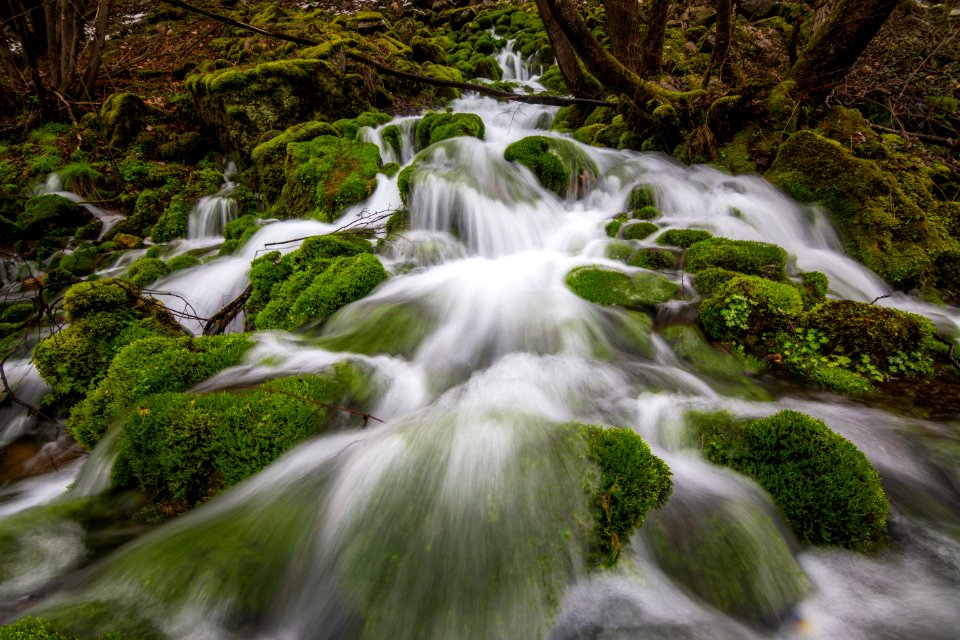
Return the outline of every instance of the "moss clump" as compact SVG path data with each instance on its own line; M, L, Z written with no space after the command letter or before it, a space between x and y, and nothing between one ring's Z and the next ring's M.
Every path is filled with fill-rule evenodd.
M631 275L620 271L590 266L576 267L568 273L565 282L572 291L584 299L598 304L631 307L640 307L658 304L666 301L673 297L680 288L677 284L656 275L642 272Z
M152 283L169 274L170 269L164 261L156 258L142 258L132 264L126 273L124 277L138 287L142 288Z
M183 255L176 256L170 259L167 263L170 273L180 270L196 266L202 263L200 261L196 256L189 254L181 254Z
M319 121L311 121L297 124L290 127L283 132L259 144L252 150L251 155L258 179L258 191L267 203L273 203L278 199L286 181L285 166L287 154L287 146L292 143L308 141L323 135L337 135L336 129L328 123Z
M626 263L630 266L660 271L668 270L674 268L674 257L672 253L668 251L649 248L642 248L631 255Z
M709 336L721 341L741 340L752 344L787 327L790 321L798 317L803 311L803 304L799 293L794 287L755 276L739 276L719 287L714 294L703 300L700 306L700 319Z
M848 358L852 366L860 366L870 373L868 365L885 375L919 376L932 374L932 359L925 345L936 332L929 320L915 314L848 300L836 300L823 302L804 315L801 322L805 326L816 331L825 339L822 343L825 351Z
M688 250L686 256L686 268L694 273L709 267L717 267L750 275L762 276L777 281L783 280L786 257L786 252L779 246L767 243L721 238L711 238L694 243Z
M625 262L632 256L635 251L635 247L631 243L624 240L615 240L608 243L605 249L605 256L610 259Z
M641 240L649 236L659 229L655 224L648 222L635 222L621 226L620 236L628 240Z
M55 397L75 401L106 375L108 366L117 352L125 345L146 337L181 334L182 329L162 307L139 297L134 286L117 280L106 279L77 284L67 291L64 300L68 328L46 338L36 346L33 357L35 365L43 378L52 387Z
M708 296L713 294L740 275L736 272L731 271L714 267L709 267L698 272L694 278L693 286L697 292L703 296Z
M671 472L664 462L652 454L646 443L633 430L620 428L607 428L591 425L577 425L588 446L588 457L600 473L591 491L591 510L595 528L590 539L589 562L591 566L610 567L617 561L623 547L628 544L631 532L642 525L649 510L664 505L672 492Z
M721 349L715 349L697 327L688 325L673 325L660 330L660 334L677 355L695 371L707 379L713 387L722 393L755 401L772 401L771 395L753 381L752 377L766 370L765 364L758 359Z
M144 118L147 112L147 108L142 98L132 93L117 93L108 97L101 106L99 118L102 135L108 146L116 148L124 147L134 141L144 124Z
M627 203L627 208L633 210L641 210L647 207L654 208L656 204L655 200L655 196L652 186L642 184L633 188L628 196Z
M564 139L541 136L529 136L509 145L504 152L504 158L509 161L516 161L530 169L544 187L562 197L581 197L595 181L598 169L595 163L574 143Z
M336 365L325 374L277 379L264 384L251 391L221 392L199 395L184 393L162 393L143 400L123 423L113 475L118 487L138 487L159 503L170 502L192 505L205 500L217 492L257 473L286 451L310 436L325 431L340 413L330 405L362 409L369 396L369 376L355 365L344 362ZM358 425L360 417L350 417Z
M218 371L237 364L253 343L244 335L194 337L158 337L142 339L126 346L114 358L105 377L73 409L67 423L68 432L86 449L91 449L104 434L108 426L136 403L153 394L182 391L208 378Z
M364 200L372 194L381 164L379 149L375 144L354 141L325 134L306 142L291 143L287 145L286 178L275 213L281 217L295 217L310 215L324 221L333 221L349 206Z
M224 230L224 236L225 240L218 252L218 255L228 255L234 253L239 249L261 228L257 218L251 214L246 214L226 224Z
M686 248L690 247L698 242L712 238L712 234L708 231L697 229L670 229L657 236L656 241L658 244Z
M56 194L48 194L30 198L27 202L22 213L18 216L17 221L20 236L27 239L39 239L46 234L63 235L84 224L87 218L85 210L73 202Z
M188 229L188 222L191 206L182 196L173 196L168 205L161 214L159 219L151 231L151 239L155 242L168 242L174 239L186 236Z
M328 326L325 337L320 340L319 345L326 349L371 355L378 355L382 354L407 357L412 357L426 336L431 333L436 324L433 318L421 310L411 306L390 304L377 306L371 309L363 308L348 311L346 316L337 318L333 327Z
M658 219L662 216L661 212L653 206L648 205L641 208L633 210L631 215L634 219L641 220L646 220L650 221Z
M620 229L628 219L626 214L619 214L604 225L604 230L608 237L616 238Z
M782 411L768 418L738 422L728 414L693 414L690 421L702 442L705 456L712 462L723 465L750 476L770 494L801 541L807 544L834 545L860 551L869 551L879 548L888 542L886 525L888 502L876 471L862 453L851 443L828 428L823 422L794 411Z
M818 203L825 207L842 235L845 250L892 285L903 290L918 289L931 296L937 295L937 287L947 284L940 281L934 267L936 257L946 251L960 249L957 238L951 236L947 223L951 204L933 197L934 188L932 182L919 166L911 166L911 159L899 156L886 160L856 158L845 146L811 131L798 131L780 146L776 159L765 176L797 200Z
M402 158L402 147L403 135L399 127L395 125L388 125L381 130L381 138L390 148L394 152L394 157L398 160Z
M451 138L461 136L471 136L483 140L485 135L485 127L480 117L474 114L450 113L442 113L432 112L426 114L417 125L416 132L416 147L418 151L436 143Z

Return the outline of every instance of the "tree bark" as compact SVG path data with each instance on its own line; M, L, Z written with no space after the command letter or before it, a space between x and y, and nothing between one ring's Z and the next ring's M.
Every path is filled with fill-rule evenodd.
M662 69L662 54L664 42L666 24L671 6L670 0L653 0L648 16L646 33L642 45L640 72L642 77L646 79L652 79L660 76Z
M640 73L640 31L641 17L639 0L604 0L606 32L609 38L613 55L626 67L636 73Z
M732 0L716 0L715 5L716 11L715 34L708 70L703 79L703 86L706 87L712 71L716 71L723 82L729 81L731 77L729 61L729 56L732 26Z
M548 37L553 47L558 67L569 91L575 96L592 98L598 96L600 88L598 84L588 77L577 56L573 47L560 26L547 9L544 8L544 0L536 0L537 6Z
M899 0L839 0L833 11L800 54L785 79L795 81L802 96L810 102L818 102L824 99L843 79L898 4Z
M95 19L95 32L83 81L83 88L88 97L92 98L92 92L98 76L102 58L102 52L106 37L110 11L110 0L100 0Z

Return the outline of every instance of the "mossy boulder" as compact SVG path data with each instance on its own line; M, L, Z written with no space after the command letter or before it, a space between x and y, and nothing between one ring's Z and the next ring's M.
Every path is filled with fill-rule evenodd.
M122 148L134 141L144 125L144 120L147 113L147 108L142 98L132 93L115 93L107 98L100 107L99 119L102 136L109 147Z
M124 277L137 286L142 288L169 274L170 269L164 261L156 258L142 258L131 265L128 269Z
M376 185L376 177L381 165L379 149L376 145L330 135L323 135L309 141L289 143L286 149L286 180L274 213L280 217L297 217L312 216L324 221L333 221L349 206L362 201L371 195Z
M680 247L686 249L701 241L706 240L712 237L711 233L705 230L695 229L670 229L660 234L656 239L657 244Z
M370 355L390 355L411 358L423 341L435 329L436 321L431 312L412 305L402 304L378 304L371 308L361 302L359 306L345 310L325 327L324 335L318 343L325 349Z
M356 364L341 362L322 374L277 379L264 383L252 390L215 392L207 394L161 393L141 400L122 422L113 474L116 486L142 489L157 503L172 502L192 506L260 471L283 453L310 436L322 432L331 426L336 418L343 416L344 423L360 427L361 417L336 410L333 406L345 406L362 411L370 397L370 374Z
M777 283L758 276L741 276L729 281L700 303L700 319L708 335L712 338L724 341L740 340L752 344L785 328L804 311L803 303L798 290L788 284Z
M565 282L574 293L588 301L603 305L612 305L633 308L659 304L672 298L680 288L677 284L654 274L639 272L631 275L621 271L588 265L572 269L566 277Z
M530 169L544 187L562 198L574 198L583 196L595 184L599 170L595 162L573 142L563 139L544 136L529 136L509 145L504 152L504 158L509 161L516 161Z
M34 350L33 359L40 374L52 388L54 396L75 402L106 375L109 364L122 347L142 338L170 335L182 335L183 329L162 306L140 297L135 286L120 280L107 279L80 283L70 288L65 295L64 304L68 326L40 342Z
M713 294L733 280L742 274L717 267L708 267L697 272L694 279L693 286L696 291L703 296L708 296Z
M672 252L666 250L649 248L641 248L630 256L626 262L629 266L636 267L658 271L662 271L672 269L676 267L676 261Z
M485 127L483 121L476 114L430 112L425 115L417 125L415 136L417 150L421 150L435 143L458 136L470 136L483 140L485 135Z
M20 236L27 239L37 240L49 233L56 235L68 234L73 230L83 225L90 217L84 208L61 196L53 194L34 196L26 202L23 212L16 218Z
M263 63L252 68L219 70L206 75L194 75L187 78L186 87L193 95L198 115L212 130L217 131L224 149L249 154L267 132L285 129L289 123L309 121L318 118L350 118L369 108L370 96L361 76L339 72L325 59L295 59Z
M688 250L686 256L686 268L694 273L709 267L717 267L750 275L760 276L778 281L784 280L784 271L787 254L780 246L767 243L743 240L733 240L725 238L710 238L693 243Z
M936 295L938 286L952 289L952 284L938 280L934 262L945 252L958 250L960 244L943 222L951 217L946 214L951 205L937 200L932 194L932 181L905 157L885 161L857 157L843 145L812 131L804 130L794 134L780 146L776 159L764 176L795 199L822 205L840 231L846 251L895 287L905 290L917 289L929 295Z
M157 393L184 391L221 370L239 363L242 357L254 343L244 335L202 337L156 337L139 340L122 348L111 362L107 374L72 410L67 423L68 433L88 451L102 438L109 425L138 402Z
M748 475L769 493L800 540L806 544L833 545L860 551L871 551L888 544L887 519L889 505L878 474L863 454L849 441L830 430L824 422L794 411L783 411L763 419L738 421L727 413L692 414L690 420L708 460Z
M627 208L633 210L641 210L647 207L655 209L656 204L655 199L655 194L653 189L650 185L640 184L631 189L627 199Z
M171 199L168 205L163 210L158 220L151 230L150 237L155 242L168 242L174 239L187 236L189 216L192 206L183 196L175 195Z
M627 223L621 227L619 236L627 240L643 240L658 230L658 227L653 223L642 221Z
M261 227L260 223L254 215L250 214L246 214L226 224L224 228L224 242L218 252L218 255L228 255L234 253L244 245Z
M297 124L259 144L252 150L251 155L258 178L257 182L258 190L265 202L271 204L277 200L287 180L286 172L287 146L291 143L309 141L322 135L338 135L336 130L331 124L321 121L310 121Z

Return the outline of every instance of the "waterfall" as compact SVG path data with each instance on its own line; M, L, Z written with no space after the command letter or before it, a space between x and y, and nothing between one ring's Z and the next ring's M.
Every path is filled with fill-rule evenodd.
M234 162L229 162L224 171L224 183L216 194L202 197L189 213L187 240L197 240L222 237L225 225L235 219L237 211L237 203L231 196L237 185L232 180L237 170Z
M647 184L661 213L659 229L699 227L719 236L776 243L789 252L791 273L818 269L829 276L833 296L869 301L888 292L877 276L845 255L823 211L794 202L757 176L732 177L709 167L684 167L661 155L578 146L598 167L597 181L583 197L563 199L544 188L526 168L502 158L507 145L529 135L542 135L556 108L506 104L467 94L449 106L484 119L486 139L452 138L414 154L413 135L418 118L403 117L360 134L380 148L383 162L419 163L409 202L411 229L380 252L392 277L368 296L339 310L322 326L302 333L262 332L243 362L198 385L194 392L247 387L269 377L320 372L343 360L369 369L376 399L370 413L385 422L311 438L247 481L117 550L78 577L74 589L54 592L36 613L89 603L138 616L171 638L457 638L845 638L953 638L959 625L960 512L955 460L940 447L957 446L946 423L906 418L829 396L775 397L742 374L737 382L703 377L678 357L648 315L585 302L564 284L569 270L592 263L634 274L644 271L607 258L605 224L625 208L632 188ZM744 477L706 462L687 439L685 412L726 410L740 417L762 417L790 408L818 417L861 448L887 482L896 547L879 555L860 555L834 548L800 547L765 491ZM570 421L632 427L672 469L675 497L634 537L614 570L588 571L570 514L582 514L583 455L557 428ZM169 305L208 318L247 287L251 260L269 250L293 251L303 237L331 232L372 212L401 208L396 178L381 176L374 194L331 224L294 219L266 224L235 254L174 273L154 285ZM751 579L770 610L750 621L721 611L672 578L659 549L664 541L722 527L738 531L757 563ZM78 563L77 532L62 523L50 535L63 541L64 557L44 563L44 574L0 583L0 605L69 572ZM218 236L229 216L230 171L222 191L201 201L190 217L190 239ZM89 497L107 488L116 430L101 441L76 480L75 492ZM951 331L960 329L958 309L928 305L902 294L878 301L927 316ZM508 78L535 84L536 76L510 44L497 57ZM383 320L403 311L414 317L403 335L384 335ZM660 312L679 314L696 299L687 287L681 301L660 306ZM362 348L370 334L398 344L371 355ZM390 124L401 130L400 153L382 138ZM682 271L667 271L666 278L688 286ZM191 333L201 332L199 321L183 321Z

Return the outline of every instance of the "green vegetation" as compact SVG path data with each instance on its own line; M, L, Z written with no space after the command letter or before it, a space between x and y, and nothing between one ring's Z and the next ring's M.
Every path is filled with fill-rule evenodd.
M570 271L565 280L566 284L574 293L588 301L603 305L612 305L630 307L642 307L662 303L673 297L679 289L679 285L654 274L639 272L631 275L623 272L594 266L581 266Z
M442 113L432 112L424 115L416 129L416 148L420 150L441 141L460 136L471 136L483 140L485 133L485 127L480 117L474 114L450 113Z
M679 357L696 372L708 380L712 387L724 394L756 401L768 401L772 399L771 394L755 383L751 378L766 370L765 364L757 359L735 351L731 352L723 349L714 348L697 327L688 325L674 325L661 329L660 335Z
M102 104L99 115L99 120L102 136L108 146L116 148L125 147L135 139L143 126L147 108L142 98L132 93L117 93L108 97Z
M69 235L72 230L84 224L87 219L87 214L83 208L69 200L58 195L51 194L34 197L27 201L23 211L16 221L22 237L36 240L48 234L57 235Z
M140 259L133 263L127 271L124 277L132 283L139 287L143 288L161 278L169 274L170 270L169 266L162 260L155 258L149 258L145 257Z
M637 267L653 270L661 271L673 269L675 265L673 254L668 251L649 248L642 248L630 256L626 263L630 266Z
M714 339L726 341L739 340L754 342L763 338L764 334L771 334L786 328L791 320L797 317L803 310L802 300L797 290L789 285L775 282L756 276L739 276L720 286L714 294L703 300L700 306L700 317L708 335Z
M622 226L620 230L620 236L628 240L642 240L658 230L657 226L649 222L633 222Z
M695 242L688 250L686 256L686 268L694 273L709 267L717 267L750 275L761 276L777 281L783 280L786 257L786 253L781 247L768 243L720 238L711 238Z
M794 411L782 411L770 417L756 420L738 421L726 413L690 413L691 425L701 442L704 454L711 462L729 467L751 477L770 494L801 541L806 544L835 545L859 551L872 551L888 543L886 524L888 505L878 474L861 452L847 440L831 431L823 422Z
M712 234L707 231L698 229L669 229L658 236L656 240L658 244L681 247L686 249L699 242L711 238Z
M595 181L598 171L596 163L573 143L565 139L540 136L529 136L509 145L504 152L504 158L509 161L516 161L530 169L544 187L562 197L581 197Z
M224 231L224 235L225 241L219 250L218 255L228 255L233 253L240 249L261 227L256 217L251 214L246 214L226 224Z

